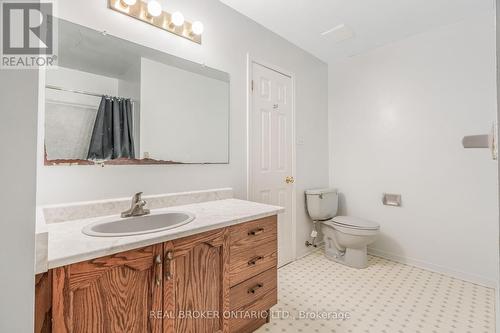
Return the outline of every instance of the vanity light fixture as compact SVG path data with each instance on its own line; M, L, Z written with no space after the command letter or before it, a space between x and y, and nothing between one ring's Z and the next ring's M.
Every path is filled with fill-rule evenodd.
M184 24L185 20L184 17L182 13L178 11L177 11L172 14L171 19L172 22L175 26L180 27Z
M163 13L161 4L156 0L151 0L148 2L147 9L147 13L150 15L148 16L156 17L160 16Z
M192 25L192 33L195 35L199 36L203 33L204 29L203 23L199 21L195 21Z
M108 7L111 9L120 13L137 19L192 41L201 45L202 40L201 36L204 30L204 26L200 21L196 21L193 23L186 21L183 14L178 11L171 13L162 10L162 6L159 0L108 0Z
M137 0L120 0L121 5L125 8L129 8L127 7L132 6L136 4Z

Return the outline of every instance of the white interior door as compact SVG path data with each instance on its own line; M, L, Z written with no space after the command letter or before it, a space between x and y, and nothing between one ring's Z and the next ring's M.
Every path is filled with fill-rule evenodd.
M293 195L294 191L293 164L293 96L292 81L290 77L256 63L252 63L252 103L250 119L251 123L250 148L250 166L251 170L250 195L253 201L285 207L286 212L278 216L278 265L282 266L294 260L293 213Z

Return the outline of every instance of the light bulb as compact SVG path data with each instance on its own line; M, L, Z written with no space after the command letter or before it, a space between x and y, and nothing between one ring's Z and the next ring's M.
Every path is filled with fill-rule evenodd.
M148 2L147 9L148 12L151 16L156 17L162 14L162 8L161 4L157 1L156 0L152 0Z
M192 25L192 30L193 34L197 35L201 35L202 34L204 30L204 26L203 26L202 22L198 21L195 21Z
M172 22L175 26L179 27L183 25L185 20L183 15L181 12L177 11L173 13L171 18Z
M128 6L132 6L136 4L137 0L121 0L122 5L126 6L124 7Z

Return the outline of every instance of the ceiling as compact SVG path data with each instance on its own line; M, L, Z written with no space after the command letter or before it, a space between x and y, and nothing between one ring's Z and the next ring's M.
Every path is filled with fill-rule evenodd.
M354 55L359 54L388 43L444 25L455 23L468 17L488 11L494 11L494 0L250 0L219 0L326 62L333 62ZM343 24L347 27L342 31L338 31L322 36L321 33ZM353 37L340 41L343 37L349 37L352 31Z

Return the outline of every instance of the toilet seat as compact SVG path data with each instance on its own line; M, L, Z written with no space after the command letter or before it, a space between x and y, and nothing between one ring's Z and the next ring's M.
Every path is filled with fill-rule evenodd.
M325 223L332 226L337 226L351 229L366 230L380 230L380 225L375 222L354 217L350 216L337 216L330 220Z

